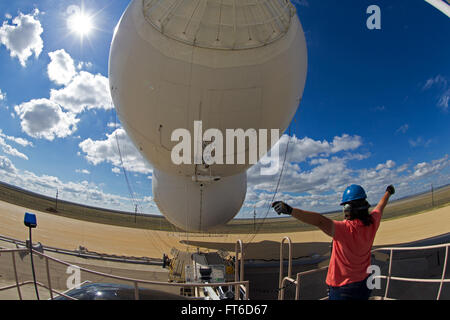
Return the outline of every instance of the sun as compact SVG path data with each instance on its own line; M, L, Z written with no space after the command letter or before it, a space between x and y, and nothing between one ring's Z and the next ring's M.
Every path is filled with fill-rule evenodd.
M67 21L68 29L77 34L81 37L83 37L87 36L91 33L94 28L93 20L92 17L82 12L78 12L69 17Z

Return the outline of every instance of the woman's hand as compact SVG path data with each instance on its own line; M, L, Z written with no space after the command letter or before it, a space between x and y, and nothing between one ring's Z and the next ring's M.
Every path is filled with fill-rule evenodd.
M278 214L279 215L284 214L288 215L292 215L292 212L293 208L285 203L281 201L277 201L272 204L272 206L274 209Z

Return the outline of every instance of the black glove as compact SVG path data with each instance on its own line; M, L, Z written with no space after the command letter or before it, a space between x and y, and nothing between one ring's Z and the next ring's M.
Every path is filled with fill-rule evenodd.
M386 190L386 191L390 193L390 195L396 194L395 193L395 189L393 185L389 185Z
M293 208L285 203L281 201L277 201L272 204L272 206L276 212L280 215L282 214L291 215L292 213Z

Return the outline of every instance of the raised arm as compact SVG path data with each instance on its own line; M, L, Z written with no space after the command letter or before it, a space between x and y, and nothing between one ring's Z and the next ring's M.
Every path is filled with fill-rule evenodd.
M306 211L300 209L294 208L292 212L292 216L301 221L308 224L316 226L326 234L333 238L334 235L334 224L332 220L318 213Z
M375 210L380 211L382 215L384 210L388 202L391 195L395 194L395 189L393 185L389 185L391 186L388 186L385 193L375 208Z
M299 220L305 223L316 226L326 234L333 238L334 232L334 225L332 220L318 213L314 212L306 211L299 209L290 207L290 206L283 202L275 202L272 206L278 214L286 214L290 215Z

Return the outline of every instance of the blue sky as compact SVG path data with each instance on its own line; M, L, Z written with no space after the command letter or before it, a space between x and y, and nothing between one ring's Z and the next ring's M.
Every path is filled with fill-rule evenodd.
M428 190L432 182L436 186L449 183L450 179L450 120L450 65L449 18L422 0L374 1L314 1L296 0L295 4L304 29L308 47L308 76L302 103L290 127L291 139L284 135L280 142L282 152L289 142L286 165L278 197L304 209L324 212L337 209L342 192L348 184L357 183L365 187L371 203L376 203L388 184L393 183L397 186L397 198ZM117 139L123 153L124 164L140 213L158 213L151 194L152 168L138 153L117 121L108 92L108 55L114 28L128 4L129 0L63 1L52 0L20 1L0 1L0 180L51 196L58 190L62 199L122 210L135 211L117 150ZM259 217L265 216L278 178L261 177L257 165L248 172L249 181L246 202L238 217L252 217L254 207ZM83 8L87 14L93 15L93 30L83 38L68 28L67 21L75 8ZM368 30L366 7L375 4L381 8L381 30Z

